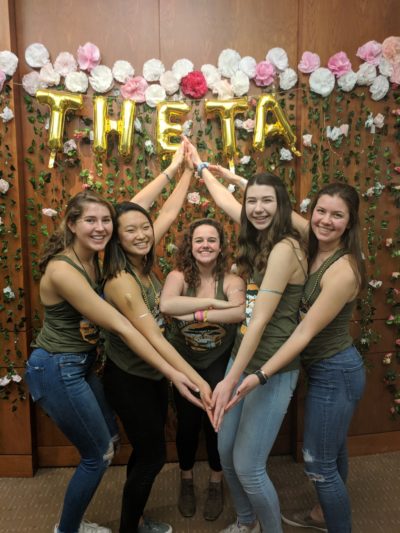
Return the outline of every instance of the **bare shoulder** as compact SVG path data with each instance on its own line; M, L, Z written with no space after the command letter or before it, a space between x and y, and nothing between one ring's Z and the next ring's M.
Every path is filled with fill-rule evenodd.
M359 288L359 281L356 273L353 267L350 255L344 255L333 263L324 274L321 279L321 288L328 285L334 287L342 286L353 293L353 298L356 298Z
M184 277L183 272L177 270L173 270L167 275L166 280L178 282L182 282L184 281Z
M224 288L227 287L232 286L234 285L239 287L244 286L242 287L246 286L244 281L241 277L236 274L232 273L226 273L224 276Z

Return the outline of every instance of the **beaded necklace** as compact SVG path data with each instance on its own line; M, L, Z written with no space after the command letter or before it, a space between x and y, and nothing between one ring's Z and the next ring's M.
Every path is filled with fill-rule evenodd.
M148 309L152 311L145 286L143 284L139 276L131 264L129 264L129 270L138 284L140 288L143 299ZM154 285L150 275L147 275L146 277L152 290L154 297L154 302L157 307L159 303L159 295Z

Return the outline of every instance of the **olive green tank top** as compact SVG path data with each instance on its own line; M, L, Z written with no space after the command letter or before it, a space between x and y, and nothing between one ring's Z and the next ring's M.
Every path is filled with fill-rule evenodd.
M334 319L321 331L315 336L301 354L301 362L305 367L309 366L313 363L328 358L352 345L353 341L349 329L350 323L356 300L346 303L342 309ZM320 282L323 275L333 263L348 252L343 249L338 250L321 265L319 269L310 275L306 283L304 293L301 304L301 309L303 316L316 300L321 292Z
M167 328L167 337L169 341L182 356L187 361L195 368L200 369L206 369L223 354L229 349L233 342L236 330L236 324L231 324L204 322L185 321L173 319ZM224 279L222 275L217 281L215 298L221 300L227 300L223 290ZM189 288L185 296L196 296L194 289Z
M90 322L78 311L65 300L61 302L53 305L44 306L44 314L43 325L37 337L30 345L34 348L42 348L51 353L80 353L94 349L99 339L99 328ZM99 286L93 282L84 270L73 262L70 258L64 255L57 255L52 258L52 261L63 261L69 264L81 273L96 292L99 292Z
M137 376L154 380L161 380L164 376L160 372L150 365L134 352L116 335L107 331L103 331L105 342L105 353L108 358L122 370L130 374ZM150 273L149 278L150 286L146 287L141 283L136 274L128 265L126 270L135 280L141 289L142 297L151 313L159 325L163 330L163 323L162 316L159 310L159 303L161 288L161 284L154 273Z

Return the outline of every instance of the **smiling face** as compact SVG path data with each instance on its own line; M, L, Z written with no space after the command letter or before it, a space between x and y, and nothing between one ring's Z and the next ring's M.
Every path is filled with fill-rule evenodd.
M196 227L193 233L192 240L192 254L194 258L199 264L206 265L216 263L218 256L221 251L221 245L218 232L216 228L207 224L203 224Z
M143 259L150 251L154 243L154 232L149 220L141 211L131 210L120 215L118 219L118 236L121 247L134 264L136 259Z
M258 230L264 230L270 226L275 215L278 207L276 195L274 187L267 185L262 185L254 184L247 187L245 206L246 216L249 222Z
M73 245L83 250L94 252L102 251L111 237L113 229L113 223L111 213L107 206L99 203L91 202L87 202L84 206L81 216L74 222L69 222L68 227L74 236Z
M312 230L319 242L319 246L331 249L339 246L343 235L349 225L350 216L348 207L345 201L337 195L332 196L327 194L322 194L318 200L312 214L311 223Z

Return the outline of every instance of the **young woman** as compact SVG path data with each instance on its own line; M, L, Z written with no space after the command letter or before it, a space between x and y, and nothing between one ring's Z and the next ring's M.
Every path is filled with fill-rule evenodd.
M118 415L133 449L127 467L127 477L123 491L120 529L121 533L141 532L166 533L173 530L168 524L143 519L143 512L155 478L164 464L166 455L165 429L168 401L168 384L163 375L145 362L138 353L112 333L108 333L105 346L107 358L103 379L107 399ZM120 311L155 348L165 359L176 364L178 360L188 376L200 382L208 395L210 389L205 388L206 383L164 338L162 317L159 310L160 282L152 270L156 246L169 228L179 212L186 194L193 172L193 166L187 157L185 170L173 192L163 206L154 226L147 211L136 203L124 202L116 206L117 216L113 236L106 248L104 263L104 276L106 280L104 294L107 301ZM151 204L152 195L158 191L156 182L151 192L134 198Z
M305 406L304 443L303 453L307 475L315 484L320 504L310 511L282 519L290 525L310 528L331 533L347 533L351 531L351 511L349 498L346 488L348 465L346 438L351 419L365 386L365 372L362 359L353 344L348 330L357 295L366 282L360 243L358 208L360 200L355 189L347 184L333 183L320 190L312 203L309 236L309 251L310 273L302 300L301 311L303 318L291 336L260 369L269 381L279 370L287 365L300 353L309 379ZM260 389L257 377L251 374L241 383L227 408L233 407L244 398L250 398ZM216 420L221 416L221 412L215 412Z
M191 224L178 249L176 260L176 269L167 276L161 298L161 312L175 317L168 331L168 338L177 350L213 388L224 376L233 343L236 330L235 324L244 318L244 294L245 288L243 280L237 276L227 272L226 241L221 224L213 219L200 219ZM203 410L189 403L174 389L175 402L177 413L177 428L176 441L181 474L181 483L178 507L182 515L186 517L193 516L196 510L196 504L193 481L193 470L200 432L202 425L204 429L209 466L211 471L207 498L205 504L203 515L206 520L216 520L223 508L222 487L222 471L217 446L217 436L208 417Z
M106 469L112 460L118 436L115 420L105 400L102 388L93 370L96 362L96 346L98 338L98 326L112 331L149 363L172 380L186 397L191 398L190 390L200 386L204 397L208 390L200 378L196 386L183 374L162 358L156 350L125 318L98 295L100 276L98 253L103 250L111 235L113 228L114 208L95 193L89 190L78 194L69 201L63 222L48 242L40 262L42 274L40 285L40 297L45 309L43 327L33 345L34 349L29 359L25 376L32 396L77 448L81 456L80 463L68 486L59 524L55 526L54 533L106 533L112 530L82 521L84 513ZM185 364L181 368L185 370L189 367Z

